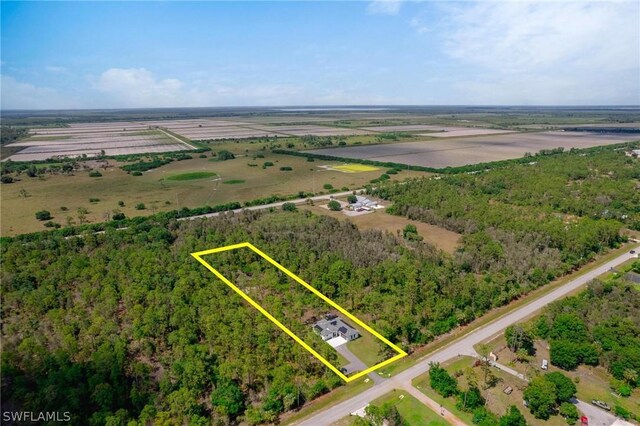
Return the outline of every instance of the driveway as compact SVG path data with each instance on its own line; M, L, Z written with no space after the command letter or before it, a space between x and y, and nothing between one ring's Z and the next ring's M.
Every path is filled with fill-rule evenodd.
M354 372L362 371L368 368L360 359L349 350L346 344L343 344L335 347L336 351L346 359L350 363L343 367L348 371L344 375L348 375ZM375 372L373 372L368 375L375 383L380 383L386 380Z

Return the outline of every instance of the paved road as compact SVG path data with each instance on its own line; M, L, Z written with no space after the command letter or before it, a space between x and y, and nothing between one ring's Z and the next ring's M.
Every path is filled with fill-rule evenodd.
M359 193L364 190L362 189L348 191L335 193L326 195L322 195L305 198L302 198L284 201L261 205L240 208L230 211L237 213L247 210L253 211L254 210L260 210L272 208L278 208L287 203L302 204L306 203L308 199L315 201L330 200L331 197L338 197L350 195L355 191ZM203 218L207 218L219 216L221 214L230 212L228 211L221 212L218 212L186 217L177 220L191 220Z
M474 354L473 346L504 330L509 325L521 321L552 302L561 298L612 268L621 264L634 256L627 252L604 264L572 280L560 287L522 307L508 313L488 324L464 336L450 344L420 359L417 364L389 379L345 401L336 404L296 424L311 426L321 426L333 423L361 408L371 401L395 389L409 389L413 378L427 371L431 362L444 362L461 354L470 355Z

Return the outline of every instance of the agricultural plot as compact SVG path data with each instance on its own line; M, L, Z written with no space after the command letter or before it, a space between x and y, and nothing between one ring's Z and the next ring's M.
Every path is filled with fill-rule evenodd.
M438 168L453 167L522 157L526 152L535 153L545 149L550 149L562 147L566 149L575 148L583 148L620 143L637 139L637 135L601 134L582 132L559 132L525 133L511 134L431 141L409 142L369 146L336 148L305 151L307 152L346 158L363 159Z
M307 135L322 136L345 136L370 134L369 130L332 127L311 125L305 125L289 126L283 125L285 126L252 126L255 128L271 131L285 135L294 136L303 136Z
M459 137L474 136L487 135L500 134L513 133L513 131L506 130L492 129L471 128L457 127L442 127L440 131L434 131L433 133L421 134L421 136L426 136L440 138L448 138Z
M427 125L397 125L395 126L362 127L364 129L379 132L405 132L428 131L431 133L420 134L420 136L424 136L444 138L451 137L458 137L495 134L512 133L512 131L495 129L478 128L468 127L443 126Z
M63 133L59 132L55 135L49 135L45 140L37 137L13 144L14 147L23 147L23 149L9 158L14 161L23 161L44 160L52 158L77 157L84 155L88 157L94 157L100 155L103 150L106 155L116 155L146 153L158 153L193 149L190 145L186 144L157 131L144 131L104 132L100 130L94 133ZM77 129L71 128L72 132Z
M193 140L215 140L237 138L237 139L262 137L285 136L271 131L247 128L235 126L226 126L224 127L214 127L204 128L197 127L193 128L173 129L169 129L180 135Z

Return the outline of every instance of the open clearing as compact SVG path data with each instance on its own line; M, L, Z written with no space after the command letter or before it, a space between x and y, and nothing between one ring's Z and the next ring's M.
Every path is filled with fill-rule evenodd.
M396 235L401 234L404 227L408 224L413 224L416 228L418 232L424 239L424 241L433 245L442 250L451 254L455 252L461 235L443 228L425 223L417 221L410 220L402 216L390 215L383 210L379 210L366 214L355 216L346 216L341 212L332 211L319 205L313 206L305 206L300 208L309 210L317 214L321 214L352 222L361 230L372 229L391 232ZM401 174L410 175L404 171L395 176L401 178Z
M405 164L438 168L453 167L522 157L526 153L536 153L543 149L551 149L561 147L566 149L575 148L583 148L620 143L637 139L637 136L613 134L601 134L585 132L557 132L510 134L453 139L416 142L407 142L360 147L328 148L320 150L310 150L306 152L339 157L401 163Z
M69 217L77 224L77 209L81 207L88 209L87 219L91 222L100 222L115 209L119 209L129 217L150 214L154 212L221 204L237 201L242 202L270 196L295 194L300 191L309 192L323 191L323 186L326 182L339 189L345 187L352 189L361 188L372 179L379 177L380 171L349 173L321 169L316 164L303 158L256 151L265 157L256 160L251 157L238 157L234 160L210 162L211 157L172 162L157 169L146 172L141 176L133 176L118 168L124 163L108 160L113 167L98 169L103 176L96 178L89 177L89 171L76 171L72 176L44 174L43 178L20 175L17 182L3 185L0 194L2 203L0 227L2 236L44 230L43 223L35 219L35 212L48 209L54 217L53 221L65 226ZM170 176L196 172L216 173L221 180L204 179L194 180L168 180ZM402 172L392 178L401 179L426 175L424 172ZM247 165L267 161L273 162L275 166L264 169ZM146 210L137 210L133 207L140 202L145 204ZM285 172L278 170L282 166L292 167L293 171ZM89 198L100 198L100 203L89 204ZM243 183L225 184L221 182L235 180ZM27 191L28 197L20 196L21 189ZM338 165L342 163L323 162L323 164ZM125 207L118 206L118 201L124 201ZM233 151L239 155L243 147ZM69 210L62 211L63 206Z

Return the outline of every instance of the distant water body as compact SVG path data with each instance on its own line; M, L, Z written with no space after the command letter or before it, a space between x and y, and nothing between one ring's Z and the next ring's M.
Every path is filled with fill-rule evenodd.
M332 108L328 107L319 107L317 108L282 108L278 109L279 111L292 112L320 111L384 111L393 110L393 108L369 107L336 107Z

